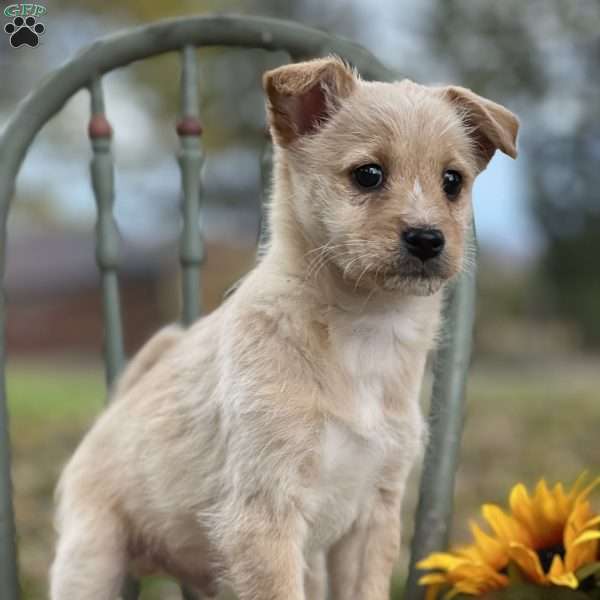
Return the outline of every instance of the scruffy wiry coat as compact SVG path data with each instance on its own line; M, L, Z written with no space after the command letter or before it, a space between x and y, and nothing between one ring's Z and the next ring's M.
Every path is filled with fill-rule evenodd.
M173 326L158 333L132 362L116 388L113 401L82 442L64 471L59 487L57 521L59 536L51 583L52 600L115 600L126 572L166 571L212 597L222 581L229 582L242 600L324 600L326 572L333 600L383 600L388 597L390 574L400 543L400 505L408 472L422 446L424 430L418 399L426 357L436 338L444 285L469 263L464 241L471 222L470 194L473 181L497 148L514 157L517 120L508 110L461 87L431 88L404 81L394 83L364 82L340 60L329 58L282 67L266 74L264 81L275 148L275 178L270 220L272 239L264 257L221 307L184 331ZM435 228L444 234L445 246L439 257L425 262L414 258L402 243L402 233L409 227ZM385 182L372 192L361 188L353 175L358 167L375 163L385 174ZM454 198L443 192L442 177L448 168L462 175L462 189Z

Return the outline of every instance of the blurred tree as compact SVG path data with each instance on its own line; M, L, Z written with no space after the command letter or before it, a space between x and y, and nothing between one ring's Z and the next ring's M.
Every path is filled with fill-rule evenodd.
M600 249L600 86L597 74L600 70L600 3L595 0L586 0L570 3L559 0L535 0L525 3L515 0L494 3L468 0L437 0L431 7L428 34L433 52L468 86L480 93L507 103L521 116L523 126L521 139L529 157L528 170L532 211L545 237L546 245L541 263L542 273L545 283L536 303L538 309L555 311L578 325L583 339L588 346L600 348L600 272L597 260Z

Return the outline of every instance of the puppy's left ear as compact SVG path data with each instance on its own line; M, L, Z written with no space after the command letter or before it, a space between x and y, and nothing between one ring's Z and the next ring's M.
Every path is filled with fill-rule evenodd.
M475 144L475 148L480 169L484 170L497 149L514 159L517 155L516 142L519 125L518 117L501 105L480 96L468 89L456 86L449 86L441 90L443 95L455 106Z
M274 138L280 145L288 146L302 136L317 131L339 108L342 99L350 95L357 85L357 79L352 70L340 58L329 57L284 66L267 72L263 75L263 84L267 97L267 107L271 128Z

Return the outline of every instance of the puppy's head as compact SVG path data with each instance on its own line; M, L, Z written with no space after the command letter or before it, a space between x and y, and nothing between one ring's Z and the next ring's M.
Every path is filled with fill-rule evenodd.
M518 121L510 111L461 87L425 87L406 80L397 83L363 82L347 65L333 57L281 67L265 74L263 83L267 94L269 119L280 165L279 173L287 187L285 200L308 245L309 272L316 272L325 265L358 289L402 290L415 295L432 294L463 268L465 257L465 243L471 220L471 190L476 175L483 170L497 149L515 158Z

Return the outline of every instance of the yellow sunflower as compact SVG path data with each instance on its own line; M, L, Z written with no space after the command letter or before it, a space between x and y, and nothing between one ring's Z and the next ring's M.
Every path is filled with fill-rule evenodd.
M585 476L581 476L567 493L559 482L551 490L544 480L539 481L531 497L523 484L517 484L511 491L509 498L510 514L493 504L487 504L482 507L482 514L492 530L491 534L486 533L475 523L470 524L474 544L446 553L434 553L418 564L419 568L435 571L421 577L420 584L428 586L428 600L436 597L441 589L449 589L448 597L461 593L478 596L509 585L509 564L514 565L525 580L538 585L558 585L575 589L579 586L578 571L581 578L588 575L581 568L599 560L600 516L593 512L587 497L600 482L600 478L584 487Z

